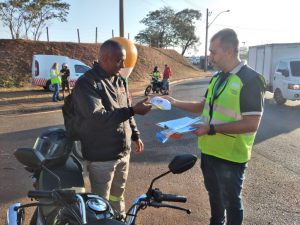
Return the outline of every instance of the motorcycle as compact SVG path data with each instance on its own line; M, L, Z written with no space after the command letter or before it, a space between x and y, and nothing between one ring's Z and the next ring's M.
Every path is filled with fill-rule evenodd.
M34 190L28 192L28 197L37 201L25 204L17 203L12 204L7 211L6 225L24 225L25 209L29 207L36 207L35 211L30 221L30 225L64 225L68 224L107 225L134 225L139 211L148 207L154 207L156 208L165 207L184 211L190 215L190 210L171 204L167 204L163 202L186 202L187 198L183 196L162 193L159 188L152 188L155 181L170 173L179 174L191 169L195 164L197 160L197 156L190 154L184 154L175 156L173 160L169 163L169 170L153 179L146 193L138 196L124 217L115 209L111 205L107 200L100 196L92 193L86 193L84 187L83 172L78 153L79 152L78 145L67 138L65 130L58 128L48 130L38 137L33 148L20 148L16 150L14 154L17 160L23 164L26 170L32 173Z
M146 88L144 92L145 96L148 96L152 90L153 93L161 93L162 95L166 95L168 94L168 90L163 87L163 82L153 77L152 78L149 85Z

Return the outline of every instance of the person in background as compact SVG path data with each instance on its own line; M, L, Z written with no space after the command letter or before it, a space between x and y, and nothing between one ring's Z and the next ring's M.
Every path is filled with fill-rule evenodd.
M63 100L59 98L59 92L61 81L61 75L58 70L58 63L55 62L51 68L50 70L50 74L51 84L54 88L55 89L53 93L52 101L55 102Z
M226 220L226 225L241 225L243 221L242 191L246 168L251 156L251 151L263 112L265 88L264 78L259 74L239 59L239 43L237 35L233 29L223 29L215 34L211 39L209 48L210 54L209 59L214 67L220 70L212 78L208 86L205 96L202 101L183 101L177 100L169 96L163 97L170 101L174 106L187 111L202 114L203 124L193 125L195 129L194 134L198 136L198 145L201 150L201 166L205 187L208 192L211 209L211 214L210 225L224 225Z
M161 74L159 70L158 71L158 66L155 66L153 72L152 72L153 88L153 94L154 92L158 93L159 92L158 87L160 86L158 86L160 83Z
M158 71L158 66L155 66L153 72L152 73L152 77L158 81L161 77L161 74L159 70Z
M169 82L171 75L172 77L172 72L170 68L166 63L165 66L163 74L163 81L162 79L164 89L167 90L167 95L169 91Z
M83 156L87 161L87 168L88 169L92 192L100 195L109 200L115 208L125 215L125 207L124 194L129 168L129 164L131 148L131 140L135 145L135 152L139 153L143 151L144 145L142 141L134 119L135 114L143 115L151 110L151 105L146 103L147 98L131 107L128 95L128 91L126 87L124 78L121 77L120 72L121 68L124 68L124 62L126 58L126 51L118 42L111 40L107 40L101 45L99 53L99 62L93 66L93 68L78 79L73 90L73 98L77 114L80 121L81 130L80 139L82 146L82 152Z
M65 96L65 89L67 89L67 90L70 95L69 77L70 79L70 71L67 64L65 62L62 66L62 69L60 70L62 81L62 88L63 100Z

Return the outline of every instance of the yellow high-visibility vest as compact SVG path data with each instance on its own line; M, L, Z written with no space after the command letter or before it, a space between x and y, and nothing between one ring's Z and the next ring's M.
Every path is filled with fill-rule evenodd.
M52 69L51 68L50 73L51 84L61 84L61 77L59 75L59 71L56 69Z
M240 77L236 74L231 74L223 83L218 90L213 90L217 85L220 76L213 77L211 82L208 87L207 95L202 115L204 122L212 124L219 124L237 121L243 119L240 110L240 93L244 84ZM251 133L237 134L228 134L218 133L215 135L204 135L198 138L198 145L202 152L208 155L234 162L240 163L244 163L250 160L253 143L255 138L256 132L249 132ZM259 76L263 80L262 76L251 70L249 70L247 76ZM218 96L213 103L211 118L210 117L210 104L212 105L213 96Z

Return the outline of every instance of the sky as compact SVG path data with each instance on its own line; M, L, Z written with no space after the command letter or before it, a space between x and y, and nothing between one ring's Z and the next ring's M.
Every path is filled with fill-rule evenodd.
M265 0L124 0L124 35L134 41L134 36L146 27L139 22L151 11L154 11L166 6L173 8L176 12L187 8L198 10L202 13L202 19L196 23L196 34L200 39L201 43L197 46L198 50L191 50L186 53L186 56L199 55L204 55L206 14L207 7L211 15L208 18L208 23L211 23L208 30L208 40L216 32L224 28L232 28L237 32L240 42L240 46L249 46L274 43L283 43L300 42L300 28L299 24L300 18L299 8L300 4L300 0L287 0L283 1ZM112 29L115 37L119 36L119 0L63 0L71 5L68 17L67 18L68 22L62 23L57 21L53 21L48 25L50 41L57 41L78 42L77 29L79 29L81 43L94 43L96 26L98 29L98 42L103 42L112 37ZM1 21L0 24L0 39L11 38L7 28L3 28ZM40 38L41 41L47 41L46 31ZM222 12L227 10L231 12Z

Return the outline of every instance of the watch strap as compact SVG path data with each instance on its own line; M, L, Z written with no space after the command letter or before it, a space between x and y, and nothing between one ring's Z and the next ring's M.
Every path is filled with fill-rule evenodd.
M215 128L213 124L210 124L210 128L207 134L210 135L215 135L216 133Z

